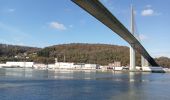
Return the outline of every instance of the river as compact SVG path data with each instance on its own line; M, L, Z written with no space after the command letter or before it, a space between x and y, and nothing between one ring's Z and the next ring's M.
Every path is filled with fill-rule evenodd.
M84 71L62 70L57 70L55 71L45 70L25 69L15 68L0 68L0 100L170 100L170 73L156 73L126 72L98 71Z

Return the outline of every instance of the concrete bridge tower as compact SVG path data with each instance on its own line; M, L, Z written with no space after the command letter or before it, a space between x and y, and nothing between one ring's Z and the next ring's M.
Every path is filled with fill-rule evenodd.
M136 69L136 56L134 48L135 47L135 43L132 43L130 47L130 69L131 71L135 71ZM135 22L134 18L135 14L134 16L134 10L132 5L131 8L131 33L133 36L137 36L135 37L140 41L141 41L139 36L135 35ZM141 67L145 67L149 66L149 64L147 60L141 55Z
M130 71L135 71L136 69L136 62L135 51L134 47L135 49L135 43L131 43L130 46L130 66L129 67ZM135 34L134 23L134 10L132 5L131 8L131 34L134 35Z

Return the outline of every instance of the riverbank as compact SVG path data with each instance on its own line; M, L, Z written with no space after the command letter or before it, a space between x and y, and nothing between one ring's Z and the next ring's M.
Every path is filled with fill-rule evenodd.
M150 66L144 67L136 66L136 69L134 70L129 70L129 67L127 66L121 66L118 64L120 66L114 66L114 63L112 66L112 64L107 66L103 66L96 64L92 64L78 63L62 62L57 62L54 64L39 64L32 62L6 62L6 64L0 64L0 68L29 68L43 70L56 70L60 69L69 70L103 70L120 71L130 71L134 72L132 71L139 72L154 72L161 73L170 72L170 69L156 66L157 67Z
M170 69L166 68L164 68L161 70L139 70L131 71L126 69L124 70L120 70L106 69L70 69L72 68L66 69L61 69L57 68L59 69L44 68L39 68L39 69L31 67L33 68L31 68L17 67L1 67L0 69L16 69L31 70L42 70L57 71L69 71L67 72L72 71L87 72L93 72L97 71L102 72L142 72L157 73L170 73Z

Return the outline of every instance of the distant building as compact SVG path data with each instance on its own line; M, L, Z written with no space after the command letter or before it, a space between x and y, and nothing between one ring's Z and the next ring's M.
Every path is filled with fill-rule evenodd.
M36 69L47 69L47 65L43 64L35 64L32 66Z
M74 67L74 63L62 62L56 62L55 64L55 68L62 69L73 69Z
M75 69L83 69L85 66L85 64L83 63L75 63L74 66Z
M106 70L108 69L108 66L99 66L99 69Z
M32 68L34 64L34 62L6 62L6 65L9 67L21 67Z
M116 61L113 63L109 63L109 67L121 67L121 62L120 61Z
M109 65L109 69L118 70L123 70L123 66L122 68L121 63L120 61L115 61L114 63L110 63Z
M47 67L49 69L55 69L56 67L56 65L54 64L48 64Z
M96 69L97 67L97 65L95 64L84 64L86 65L82 68L85 69Z
M86 69L84 70L89 69L96 69L97 67L97 65L95 64L88 64L80 63L76 63L62 62L56 62L55 64L55 68L60 69Z
M114 63L114 67L121 67L121 62L119 61L115 61Z

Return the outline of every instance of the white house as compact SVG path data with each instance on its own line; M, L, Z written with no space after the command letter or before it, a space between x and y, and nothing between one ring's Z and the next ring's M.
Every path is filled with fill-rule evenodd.
M32 66L36 69L47 69L47 65L43 64L35 64Z
M55 64L55 68L64 69L73 69L74 67L74 63L64 62L56 62Z
M8 66L13 67L19 67L32 68L34 64L34 62L6 62L6 66L10 67Z
M96 69L97 65L95 64L85 64L85 66L81 69Z

